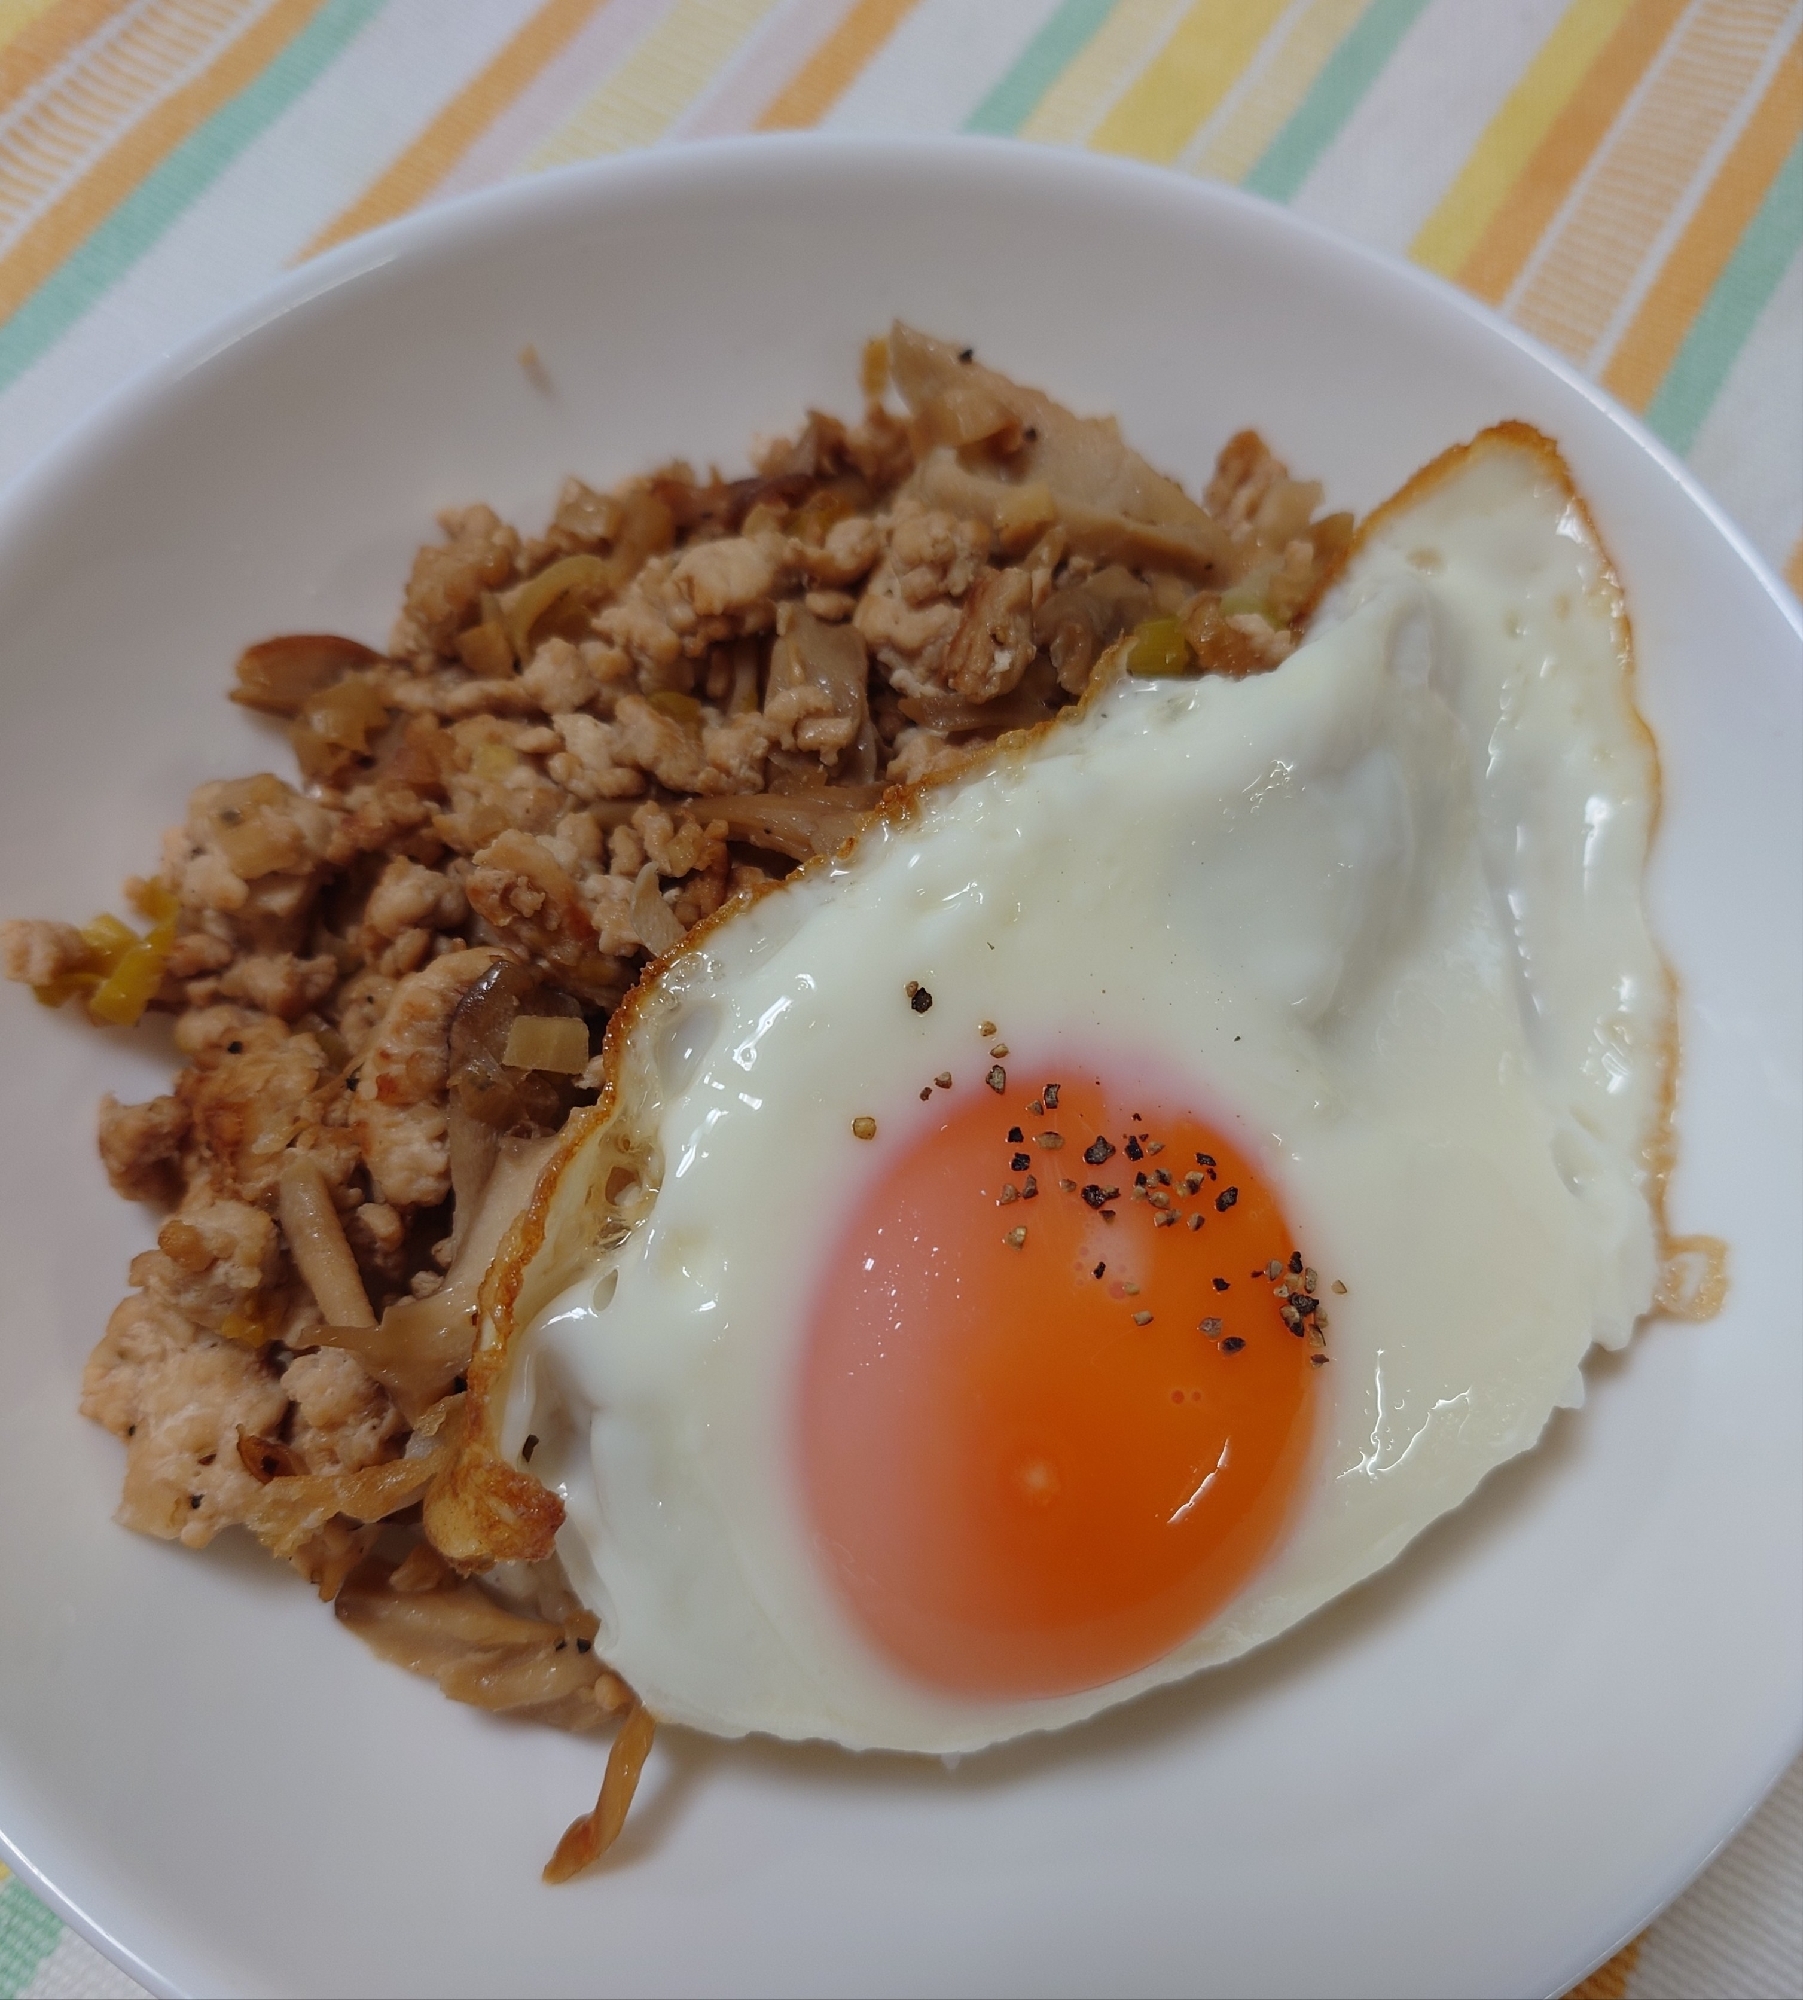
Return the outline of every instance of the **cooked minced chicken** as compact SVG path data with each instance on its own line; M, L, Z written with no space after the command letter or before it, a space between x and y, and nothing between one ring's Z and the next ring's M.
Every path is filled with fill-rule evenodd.
M271 640L242 655L233 699L286 720L299 771L202 785L127 899L148 927L27 920L0 926L5 975L113 1024L167 1011L185 1067L146 1104L101 1103L98 1147L113 1187L167 1215L86 1367L81 1408L126 1443L122 1522L197 1547L238 1523L299 1569L371 1643L461 1699L584 1729L625 1708L612 1796L567 1836L560 1873L591 1855L616 1826L650 1727L590 1649L596 1627L549 1565L459 1577L409 1521L452 1451L480 1274L558 1125L593 1094L602 1029L644 965L724 903L835 847L885 791L966 762L973 745L1043 721L1078 697L1110 647L1133 673L1257 672L1283 659L1351 530L1249 432L1229 441L1200 505L1125 446L1112 420L1081 419L951 347L899 326L865 354L866 413L856 426L816 412L742 479L700 478L680 463L601 493L571 478L544 533L529 538L477 503L441 515L442 540L419 550L386 653L318 634Z

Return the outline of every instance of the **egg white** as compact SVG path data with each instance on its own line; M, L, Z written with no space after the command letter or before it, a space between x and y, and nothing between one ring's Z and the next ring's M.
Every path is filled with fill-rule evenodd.
M600 1649L658 1717L710 1730L948 1753L1067 1723L1267 1640L1376 1569L1540 1433L1593 1342L1624 1343L1658 1278L1657 1157L1670 1046L1670 994L1639 903L1658 782L1651 743L1633 708L1615 583L1548 447L1504 431L1424 479L1373 524L1309 642L1275 673L1244 680L1118 681L1088 707L978 776L926 793L903 823L875 825L846 857L733 915L673 960L637 1010L620 1065L619 1131L576 1149L563 1172L594 1180L635 1147L648 1194L622 1241L573 1259L547 1249L531 1323L514 1345L503 1449L539 1439L531 1470L565 1501L558 1552L602 1624ZM1263 1165L1314 1263L1339 1278L1314 1461L1292 1530L1222 1614L1144 1671L1075 1695L1023 1701L957 1699L899 1675L850 1623L812 1547L793 1458L797 1354L822 1257L869 1177L943 1114L918 1091L939 1070L982 1089L984 1018L1018 1051L1109 1050L1230 1123ZM924 1015L904 1003L909 979L935 996ZM850 1135L861 1112L879 1120L874 1143Z

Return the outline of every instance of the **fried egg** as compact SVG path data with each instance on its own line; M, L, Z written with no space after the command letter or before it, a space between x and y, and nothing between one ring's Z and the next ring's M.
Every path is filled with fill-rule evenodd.
M614 1025L609 1093L566 1142L489 1309L497 1449L561 1497L558 1554L602 1626L597 1648L659 1718L705 1729L947 1754L1062 1725L1266 1642L1382 1566L1581 1395L1586 1350L1623 1344L1656 1297L1672 1000L1640 901L1658 785L1653 744L1632 703L1626 629L1614 577L1551 445L1509 425L1436 463L1372 520L1306 644L1274 672L1246 679L1108 680L1079 711L872 824L851 849L716 921L665 962Z

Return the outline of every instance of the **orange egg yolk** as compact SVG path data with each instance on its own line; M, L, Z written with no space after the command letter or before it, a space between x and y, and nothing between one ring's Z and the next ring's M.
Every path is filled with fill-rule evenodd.
M1173 1105L1066 1070L1039 1094L973 1081L943 1097L941 1118L884 1164L853 1210L808 1321L800 1407L800 1458L817 1551L854 1618L883 1655L916 1681L970 1696L1043 1697L1105 1684L1154 1662L1198 1629L1235 1595L1284 1532L1309 1456L1323 1339L1292 1232L1259 1169L1220 1129Z

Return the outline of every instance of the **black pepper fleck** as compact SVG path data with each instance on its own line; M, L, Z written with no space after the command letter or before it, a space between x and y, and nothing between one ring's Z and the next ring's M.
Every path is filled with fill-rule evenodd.
M1095 1279L1100 1280L1103 1276L1106 1269L1105 1261L1097 1264L1094 1268L1092 1275Z
M1222 1191L1216 1198L1216 1207L1218 1212L1224 1212L1230 1209L1237 1203L1239 1192L1238 1187L1230 1186Z
M586 1638L578 1638L576 1642L577 1651L582 1654L586 1654L592 1650L592 1642Z
M1010 1157L1010 1171L1025 1172L1031 1167L1031 1156L1025 1153L1017 1152Z
M1144 1157L1143 1149L1139 1138L1135 1135L1129 1135L1126 1141L1125 1150L1129 1158L1137 1162Z
M1212 1280L1213 1288L1218 1292L1224 1292L1231 1288L1228 1280L1217 1276Z
M539 1437L535 1434L529 1434L525 1439L521 1448L521 1456L522 1462L529 1463L539 1443Z
M1227 1353L1233 1353L1242 1350L1246 1344L1244 1339L1239 1336L1229 1336L1220 1341L1220 1351Z
M1049 1083L1044 1088L1042 1095L1044 1103L1048 1111L1054 1110L1058 1107L1061 1085L1054 1083Z
M1116 1149L1104 1136L1098 1136L1084 1152L1083 1157L1087 1163L1099 1166L1112 1156Z
M1024 1133L1022 1128L1017 1125L1009 1128L1007 1136L1008 1143L1012 1145L1019 1145L1024 1143Z
M235 1040L227 1044L227 1052L234 1055L242 1053L244 1046L243 1041Z
M923 1014L931 1009L933 1002L933 996L926 988L917 986L909 997L910 1008L918 1014Z

